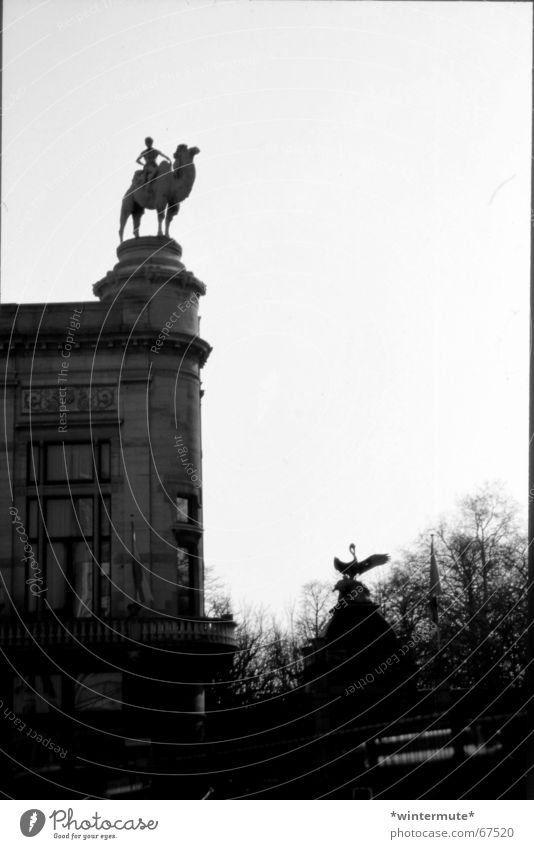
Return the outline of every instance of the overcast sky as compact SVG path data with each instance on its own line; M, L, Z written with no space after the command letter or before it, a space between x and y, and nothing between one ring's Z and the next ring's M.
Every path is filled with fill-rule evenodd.
M531 11L528 3L163 2L7 0L4 7L3 302L92 300L92 284L114 265L120 204L147 134L170 156L179 141L199 146L196 186L172 225L186 264L209 288L201 305L202 334L215 348L204 370L203 439L206 561L216 566L236 600L263 601L281 611L309 578L334 579L331 563L354 540L361 557L378 550L395 553L462 495L489 479L499 479L521 503L527 498L527 404L530 146ZM156 233L156 213L145 214L141 233Z

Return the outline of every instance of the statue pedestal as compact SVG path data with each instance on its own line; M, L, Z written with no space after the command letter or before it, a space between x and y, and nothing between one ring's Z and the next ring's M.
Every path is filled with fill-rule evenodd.
M379 606L371 601L349 602L345 605L341 603L334 609L334 613L325 633L325 638L332 650L344 650L353 653L359 649L364 649L373 654L383 653L383 651L394 651L397 644L397 639L393 630L381 614Z
M380 612L379 606L369 601L343 603L336 607L323 637L314 641L305 654L306 669L305 674L306 689L319 709L320 705L328 706L321 721L330 727L356 716L362 724L373 722L376 717L397 711L400 704L406 700L404 683L412 673L409 660L403 652L395 633Z
M173 238L160 236L143 236L122 241L117 248L117 254L120 266L125 268L129 267L133 269L138 265L151 261L161 266L173 271L182 264L179 261L182 255L182 248Z
M182 247L173 239L161 236L144 236L123 241L117 248L118 264L93 286L93 292L102 302L108 302L120 297L137 297L147 300L164 287L174 295L192 294L205 295L206 287L181 263Z
M390 674L394 667L400 668L400 659L397 653L399 646L396 635L379 611L379 606L371 602L353 602L335 609L332 619L327 628L324 639L328 670L329 684L344 688L363 680L366 687L377 686L382 689L385 682L392 678Z

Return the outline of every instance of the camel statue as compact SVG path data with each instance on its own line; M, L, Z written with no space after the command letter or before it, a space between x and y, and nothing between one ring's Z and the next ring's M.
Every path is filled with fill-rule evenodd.
M196 176L194 157L201 151L196 147L189 148L186 144L179 144L175 153L172 169L168 162L162 162L158 167L156 176L146 184L145 179L145 170L139 170L134 173L132 184L123 198L121 209L119 234L120 242L123 242L124 227L130 215L132 216L134 237L138 239L140 221L145 209L156 209L158 220L158 237L163 235L162 225L165 217L165 236L169 237L169 224L179 211L180 203L188 197L191 192Z

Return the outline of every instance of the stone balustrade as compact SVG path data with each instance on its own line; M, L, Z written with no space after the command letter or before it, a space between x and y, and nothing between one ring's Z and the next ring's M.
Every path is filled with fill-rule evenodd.
M179 642L216 644L236 647L235 630L235 623L230 620L205 618L176 620L164 618L150 619L120 619L102 620L92 617L67 620L63 622L53 619L25 623L21 622L0 622L0 647L29 647L35 643L45 647L81 644L117 644L130 641L145 644L154 644Z

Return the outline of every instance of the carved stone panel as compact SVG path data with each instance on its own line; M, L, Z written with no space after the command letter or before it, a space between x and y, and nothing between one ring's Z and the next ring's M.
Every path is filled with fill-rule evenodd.
M21 413L26 414L44 414L57 412L61 403L68 407L69 412L85 412L89 410L96 412L105 412L117 409L115 386L83 386L61 387L61 400L60 402L59 386L46 386L22 389Z

